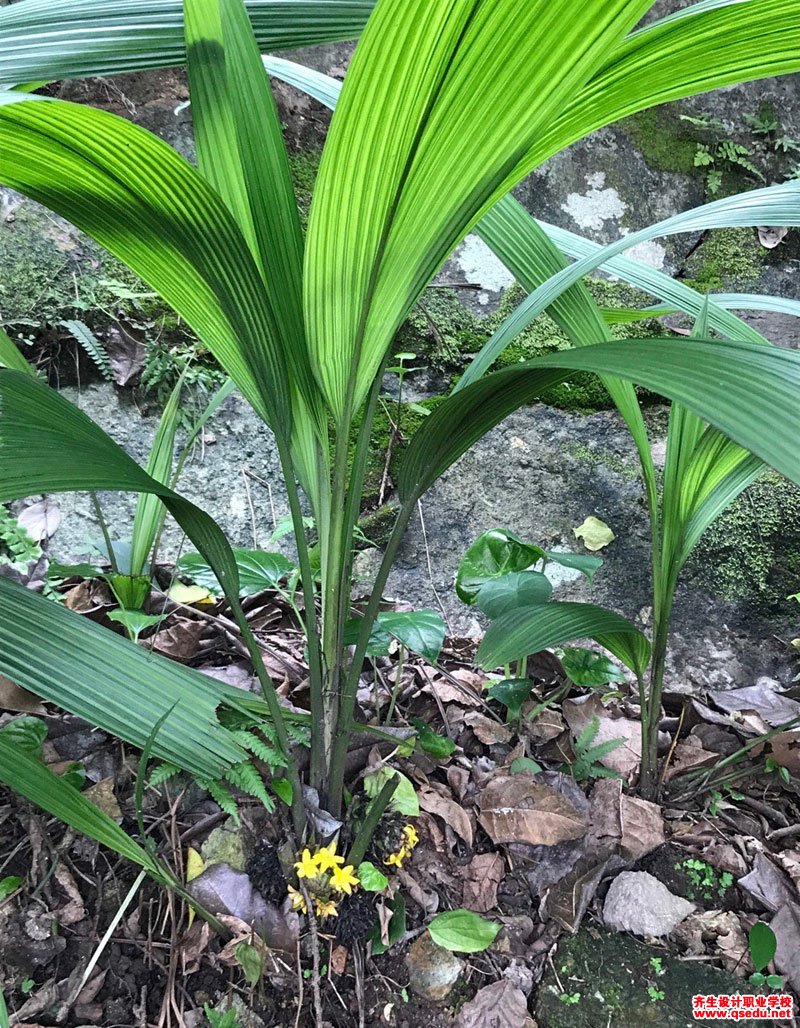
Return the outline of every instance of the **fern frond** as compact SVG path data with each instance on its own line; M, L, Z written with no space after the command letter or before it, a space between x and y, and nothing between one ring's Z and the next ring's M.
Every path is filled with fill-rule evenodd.
M274 810L274 804L266 789L262 779L253 765L249 762L243 762L228 769L225 774L225 778L242 791L260 800L268 811Z
M168 762L162 762L153 769L148 778L148 786L152 788L158 787L170 779L179 774L181 770L178 766Z
M96 366L105 380L110 383L114 383L114 374L109 356L101 343L85 323L75 320L64 320L59 323L75 338Z
M227 786L219 781L207 779L196 779L199 786L207 791L212 798L220 807L225 813L232 817L236 824L240 825L240 820L238 808L234 798Z

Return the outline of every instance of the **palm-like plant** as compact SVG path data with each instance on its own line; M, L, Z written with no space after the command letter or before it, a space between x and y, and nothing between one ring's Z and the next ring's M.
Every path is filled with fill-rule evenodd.
M359 673L387 575L418 497L485 431L577 368L601 374L640 451L653 528L656 625L653 644L616 614L552 603L528 610L522 631L540 646L591 634L628 663L640 682L645 738L643 780L647 792L656 789L656 742L667 628L677 572L704 527L768 464L798 482L799 356L769 345L727 309L620 255L643 236L740 224L800 224L800 186L792 184L721 200L604 249L538 224L507 193L545 159L595 129L648 106L724 85L800 69L800 21L794 0L706 0L644 29L635 28L653 0L557 4L546 0L238 0L76 0L65 13L53 0L25 0L0 12L0 78L10 84L172 65L185 59L189 74L199 171L151 134L109 114L11 89L0 94L0 180L63 215L125 262L184 317L275 434L295 527L309 656L311 744L310 782L339 816ZM159 497L205 557L223 588L262 685L261 703L138 649L0 580L0 671L39 694L204 778L222 777L245 753L213 713L222 704L251 719L270 718L288 768L295 833L305 832L301 781L290 755L291 730L241 606L236 561L220 529L208 516L145 472L93 423L25 371L8 339L0 338L0 499L65 490L130 490ZM418 296L459 241L475 227L531 294L487 346L452 393L422 425L405 456L399 483L401 505L350 660L345 652L353 547L371 426L392 338ZM260 49L344 38L363 32L343 87L286 61L268 61L270 70L336 106L304 239L280 127ZM700 320L696 338L614 342L581 277L603 265ZM567 332L576 348L490 375L487 371L502 348L545 306ZM674 400L664 487L661 497L633 381ZM58 804L16 768L0 737L0 778L42 803ZM315 575L303 529L301 492L318 524L321 569ZM782 412L784 432L774 431L775 410ZM565 252L582 258L568 268Z

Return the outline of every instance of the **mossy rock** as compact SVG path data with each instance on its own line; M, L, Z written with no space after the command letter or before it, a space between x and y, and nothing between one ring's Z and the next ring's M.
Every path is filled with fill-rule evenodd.
M649 167L653 170L691 175L698 175L700 171L695 164L698 143L703 141L696 127L687 121L683 121L675 108L670 105L643 110L622 120L619 126L641 153Z
M696 547L689 566L701 583L723 599L754 598L772 605L785 604L787 594L796 592L800 586L800 488L772 471L768 471L742 494L708 529Z
M708 232L706 237L687 261L685 283L700 292L705 293L731 288L744 289L751 287L759 281L763 271L766 252L758 241L755 231L750 228L726 228Z
M551 965L537 990L535 1015L540 1028L689 1028L697 1023L692 1018L692 1000L695 995L753 994L756 990L743 979L705 963L677 960L662 950L647 946L626 935L584 931L562 938ZM751 1026L759 1022L748 1019L736 1024Z

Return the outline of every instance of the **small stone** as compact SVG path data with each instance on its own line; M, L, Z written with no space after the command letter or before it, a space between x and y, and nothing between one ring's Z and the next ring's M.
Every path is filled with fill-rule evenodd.
M662 936L667 934L696 909L692 903L671 893L659 880L646 872L626 872L618 875L609 888L603 908L603 918L606 925L617 931L628 931L641 936Z
M436 945L426 932L413 943L406 958L406 964L410 974L410 988L420 998L433 1002L444 1002L450 994L464 969L464 963L452 953Z

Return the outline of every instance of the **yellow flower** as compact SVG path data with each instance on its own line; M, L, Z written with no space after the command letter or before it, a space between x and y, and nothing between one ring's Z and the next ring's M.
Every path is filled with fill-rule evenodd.
M403 832L407 840L406 846L408 849L412 849L419 843L419 837L414 825L409 824L404 827Z
M351 864L343 867L335 867L331 869L331 885L336 891L345 893L349 895L352 894L352 887L357 886L361 883L358 878L354 873L354 868Z
M333 917L338 916L338 913L335 902L331 900L325 901L315 898L316 915L318 918Z
M410 856L410 850L404 845L400 850L395 853L393 853L384 859L384 864L391 866L393 865L399 868L402 868L404 860Z
M291 899L293 909L297 911L298 910L305 914L307 911L307 907L305 899L301 892L295 889L291 886L288 886L288 893Z
M321 872L331 871L338 866L344 864L345 858L336 854L337 845L335 840L326 847L321 847L315 855L315 859Z
M312 856L309 849L305 848L302 853L301 859L297 862L294 865L298 878L316 878L320 872L320 867L318 855Z

